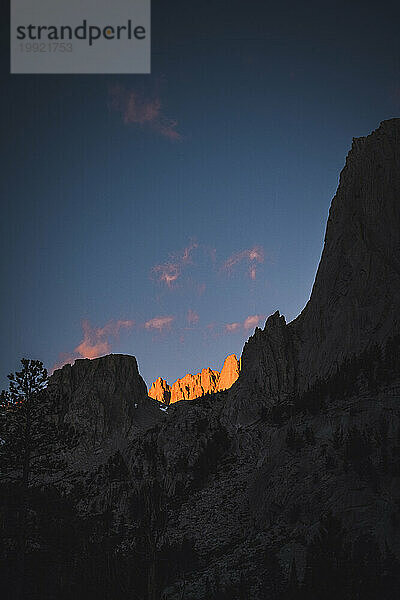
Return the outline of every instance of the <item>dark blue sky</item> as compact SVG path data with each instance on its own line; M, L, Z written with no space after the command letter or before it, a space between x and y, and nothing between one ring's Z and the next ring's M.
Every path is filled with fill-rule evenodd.
M0 190L2 199L1 236L2 253L1 375L16 369L21 356L42 359L48 368L81 355L92 356L110 351L134 354L148 386L159 375L172 382L178 377L206 366L219 368L227 354L240 351L257 322L278 308L291 321L307 302L321 252L328 209L353 136L366 135L384 119L400 115L400 76L399 9L384 1L371 8L364 2L278 2L220 2L152 2L152 74L147 76L10 76L9 69L7 14L1 30L1 125L2 129Z

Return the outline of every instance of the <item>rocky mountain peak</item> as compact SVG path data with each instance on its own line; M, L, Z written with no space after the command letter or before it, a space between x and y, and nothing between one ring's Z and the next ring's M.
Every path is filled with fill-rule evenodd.
M309 302L298 318L288 326L297 340L298 352L298 370L301 386L305 388L314 377L328 375L335 366L351 355L361 353L372 341L380 343L400 331L397 293L400 281L400 119L391 119L381 123L379 128L366 137L355 138L340 177L339 186L331 205L326 230L324 248Z
M159 377L154 381L149 390L148 396L152 398L166 404L170 403L171 394L171 390L169 385L168 385L167 381Z
M73 365L68 364L53 373L49 381L48 391L57 403L60 420L64 423L77 428L85 440L95 444L105 439L114 441L118 444L123 443L137 430L143 430L157 422L160 417L157 405L148 398L146 385L139 373L136 357L118 354L112 354L101 358L91 359L77 359Z
M223 367L220 374L218 385L218 390L221 391L230 388L234 382L238 379L240 371L240 362L237 358L235 354L232 354L227 357L224 362Z
M164 380L160 377L151 386L149 392L150 397L166 404L173 403L183 400L191 400L202 396L208 393L213 393L230 388L239 377L240 367L240 363L234 353L225 359L221 372L207 368L202 369L202 371L194 375L190 373L179 379L171 386Z
M241 389L259 389L269 402L281 401L295 392L305 390L318 378L328 377L348 358L361 353L372 342L381 344L400 331L400 321L398 307L398 293L400 282L400 118L382 122L379 128L368 136L354 139L341 174L338 188L331 205L326 230L324 247L310 298L301 314L288 325L278 311L269 317L263 331L258 328L245 345L242 357Z

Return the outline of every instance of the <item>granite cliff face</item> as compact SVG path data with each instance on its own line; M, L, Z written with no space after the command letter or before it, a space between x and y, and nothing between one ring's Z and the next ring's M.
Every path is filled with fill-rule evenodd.
M178 380L171 386L164 380L160 377L151 386L149 392L149 396L165 404L171 404L183 400L192 400L209 393L213 393L230 388L239 376L240 368L240 364L236 356L232 354L225 359L221 372L215 371L209 368L205 368L199 373L195 375L189 374Z
M54 372L49 381L48 391L56 405L59 422L72 427L78 432L81 440L93 447L105 442L115 444L116 446L125 445L131 437L155 424L160 417L156 403L148 398L146 385L140 375L135 357L114 354L92 360L86 359L76 360L73 366L67 364L61 369Z
M400 332L399 303L400 267L400 119L392 119L381 123L378 129L366 137L355 138L340 177L339 187L330 207L323 252L310 299L301 314L289 324L277 313L267 319L264 330L258 329L245 345L242 358L242 371L239 381L242 390L254 385L272 403L283 401L291 395L305 390L319 378L328 377L347 359L362 352L372 343L381 343Z
M171 386L167 382L167 381L159 377L152 384L149 390L149 397L150 397L166 405L170 404L171 400Z
M220 374L218 382L218 391L223 391L230 388L233 384L238 378L240 373L241 361L237 359L236 355L232 354L227 357L224 362L223 367Z
M310 299L300 316L288 326L297 345L299 384L304 388L316 377L328 374L347 357L361 352L373 341L379 344L400 331L399 305L400 255L400 119L392 119L381 123L378 129L366 137L353 139L353 143L340 178L339 186L330 209L323 252Z

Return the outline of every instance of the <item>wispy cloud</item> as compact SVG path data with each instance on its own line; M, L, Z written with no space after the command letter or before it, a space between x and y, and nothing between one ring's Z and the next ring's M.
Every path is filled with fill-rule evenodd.
M170 260L164 263L156 265L152 268L152 272L158 281L165 284L170 288L171 288L181 275L186 265L192 262L192 254L194 250L198 248L198 243L192 242L181 252L170 256Z
M198 323L199 321L199 316L194 310L190 309L189 308L187 315L187 321L189 325L194 325Z
M234 323L229 323L225 325L225 328L226 332L231 333L237 331L242 327L242 323L236 322L232 322Z
M183 251L181 258L181 260L183 264L190 263L192 260L192 254L194 250L198 248L198 243L194 242L193 242L187 246Z
M84 335L82 341L75 349L74 353L80 357L92 359L107 354L111 351L111 346L110 342L107 338L105 333L98 329L92 328L88 321L83 321L82 326Z
M265 255L263 247L259 246L252 247L233 254L217 267L217 263L216 248L195 242L191 242L186 248L179 252L171 254L167 261L154 265L151 270L152 277L157 281L171 289L177 287L177 282L181 279L183 275L189 271L189 267L194 266L203 277L205 273L208 275L220 271L231 274L238 268L245 268L248 276L252 281L256 280L258 267L265 261ZM205 287L205 283L200 284L192 279L190 282L193 289L197 290L199 294L204 293ZM196 250L196 259L194 261L194 254Z
M245 330L250 330L255 328L259 323L261 321L265 318L263 315L249 315L244 321L243 326Z
M152 271L160 282L164 283L171 288L176 280L180 277L181 273L181 269L179 264L175 263L163 263L165 264L155 265L152 269Z
M82 320L82 327L83 339L71 353L61 353L59 362L53 367L52 371L74 361L79 358L86 358L93 359L110 353L112 349L112 345L111 340L117 338L122 329L131 329L134 325L134 321L130 320L111 320L102 327L93 327L88 320Z
M256 314L257 315L250 315L245 318L243 322L234 322L225 324L224 328L224 332L227 333L243 332L243 331L247 332L252 329L258 326L260 322L264 320L265 316Z
M109 336L117 337L119 334L121 329L128 329L132 328L135 324L133 320L119 320L117 321L109 321L106 325L101 328L98 328L94 330L96 332L96 336L100 337Z
M260 246L255 246L252 248L243 250L230 256L223 264L222 270L230 274L240 263L246 263L249 277L254 281L256 278L258 265L264 262L265 258L264 249Z
M155 317L145 322L144 327L149 330L157 330L160 332L166 329L170 329L171 325L174 320L174 316L162 316L158 317Z
M159 94L147 95L139 90L129 89L121 85L115 85L110 90L109 94L110 96L109 105L111 109L120 113L122 117L123 121L127 125L134 125L149 129L173 141L181 140L182 136L177 130L178 122L165 116Z

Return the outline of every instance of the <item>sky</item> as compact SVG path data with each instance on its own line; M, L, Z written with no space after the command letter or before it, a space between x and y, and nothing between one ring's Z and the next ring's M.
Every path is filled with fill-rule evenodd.
M148 75L9 75L8 13L2 8L0 75L1 166L1 334L0 379L18 368L20 357L41 359L49 370L82 357L92 358L112 352L136 355L140 372L149 387L159 375L170 382L208 366L219 370L228 353L240 355L245 341L278 308L289 322L299 314L309 297L322 249L328 210L353 137L368 135L383 120L400 115L400 62L399 9L394 3L336 2L281 2L218 0L198 2L152 0L152 73Z

